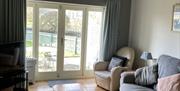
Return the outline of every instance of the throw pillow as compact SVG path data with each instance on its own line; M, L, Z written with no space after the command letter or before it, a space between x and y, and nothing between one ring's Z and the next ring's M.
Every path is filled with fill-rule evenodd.
M125 57L119 56L117 55L113 55L113 57L116 57L125 61L129 60Z
M128 60L126 57L119 56L115 55L112 56L123 60L124 61L123 66L125 66Z
M110 72L112 68L119 66L123 66L124 62L122 59L116 57L112 57L112 58L108 67L108 69Z
M13 54L14 58L13 65L17 65L19 58L19 52L20 52L19 48L15 48L14 51L14 56Z
M0 65L3 66L13 66L13 56L12 55L4 54L0 54Z
M158 79L157 91L180 91L180 73L178 74L177 74L165 77Z
M12 66L15 65L19 64L18 63L19 58L20 48L3 48L5 49L1 49L0 54L6 54L6 56L9 55L13 57L11 63ZM4 56L3 57L4 59ZM6 57L6 59L7 59L7 58Z
M136 70L135 75L135 83L139 85L145 86L149 86L154 84L157 83L158 73L158 65L156 64L148 67L146 67L140 68Z

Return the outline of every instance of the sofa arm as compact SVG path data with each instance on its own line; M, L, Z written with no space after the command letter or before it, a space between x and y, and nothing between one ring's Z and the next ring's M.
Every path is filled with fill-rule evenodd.
M133 83L135 83L135 79L134 72L123 72L121 75L120 84L129 83L135 84Z
M108 62L100 61L99 61L95 63L94 66L94 71L103 71L107 70L107 68L109 64Z
M110 87L110 91L118 91L120 83L119 82L120 78L120 74L123 72L124 68L119 66L117 67L115 67L111 69L111 80Z
M120 75L123 71L127 71L128 69L128 67L123 67L117 66L119 67L115 67L111 69L111 75L112 77L118 75L119 78L120 76Z

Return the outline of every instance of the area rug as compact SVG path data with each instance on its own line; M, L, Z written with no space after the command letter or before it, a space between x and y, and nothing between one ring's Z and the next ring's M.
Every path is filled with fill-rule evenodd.
M53 87L55 85L68 84L77 83L77 81L75 80L51 80L49 81L48 82L48 86Z

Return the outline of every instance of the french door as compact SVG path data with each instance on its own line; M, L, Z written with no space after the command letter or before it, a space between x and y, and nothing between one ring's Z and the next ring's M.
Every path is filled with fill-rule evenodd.
M84 15L83 13L84 9L82 8L68 6L64 6L62 10L63 10L64 20L65 18L64 23L65 21L64 30L63 39L64 43L63 50L63 61L61 61L61 67L64 67L62 68L61 69L61 78L66 78L77 77L82 76L82 68L83 56L83 52L82 50L84 45L83 44L83 36L84 32L83 25L84 27L83 21Z
M82 5L83 6L75 5L62 4L52 3L44 3L31 2L27 8L27 21L26 44L26 57L34 57L38 59L36 70L36 76L38 80L61 79L75 78L79 78L87 76L93 76L92 71L93 63L98 60L98 56L100 44L101 31L103 19L103 7L93 7Z

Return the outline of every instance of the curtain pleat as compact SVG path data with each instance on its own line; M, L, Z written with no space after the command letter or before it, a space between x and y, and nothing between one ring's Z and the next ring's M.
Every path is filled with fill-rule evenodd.
M118 36L120 35L121 27L120 23L121 19L120 16L122 12L121 11L121 1L123 0L107 0L106 9L105 17L104 30L102 36L102 43L100 56L100 60L109 61L111 59L112 55L114 55L119 48L120 48L125 44L121 44L120 39L122 37Z
M1 20L2 20L1 23L4 23L4 27L2 26L1 26L0 43L3 44L1 43L23 42L25 38L25 31L26 25L25 27L26 21L25 17L26 15L26 0L2 0L0 1L2 5L2 6L0 10L1 12L1 17L2 15Z

